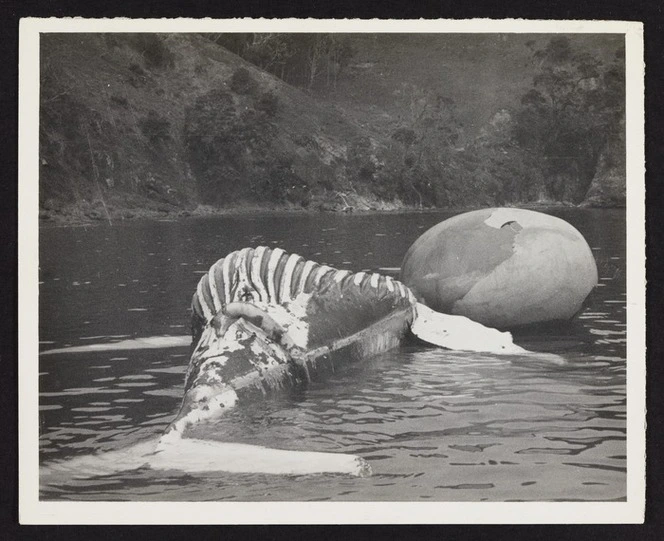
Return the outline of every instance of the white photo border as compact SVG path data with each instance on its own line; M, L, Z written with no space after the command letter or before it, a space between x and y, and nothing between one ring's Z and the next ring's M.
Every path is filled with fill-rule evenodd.
M645 335L645 214L644 59L643 26L641 22L540 20L376 20L263 19L134 19L29 18L20 20L19 39L19 188L18 266L19 294L19 520L21 524L385 524L612 523L643 523L645 508L645 398L646 364ZM39 33L118 32L151 32L170 33L215 32L233 32L462 33L611 33L625 35L626 55L627 241L626 248L627 272L627 497L625 502L526 502L522 503L478 502L202 502L52 502L39 500L38 339L35 322L38 312L39 69Z

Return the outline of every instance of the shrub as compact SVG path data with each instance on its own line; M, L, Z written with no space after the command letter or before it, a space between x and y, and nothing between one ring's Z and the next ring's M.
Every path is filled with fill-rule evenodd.
M158 114L151 110L147 117L144 118L139 121L139 126L144 136L153 144L158 144L163 141L170 139L170 123L167 119L161 118Z
M141 66L135 63L133 63L129 66L129 70L136 74L140 76L144 76L147 74L146 73Z
M129 37L129 43L131 47L142 55L145 61L146 67L159 69L166 68L170 68L174 66L174 54L172 53L159 35L158 34L134 34Z
M125 97L114 95L113 95L109 98L113 105L120 106L125 108L128 107L128 101Z
M193 106L188 107L185 112L185 119L184 134L187 147L197 147L203 139L211 141L216 138L225 138L235 122L236 114L232 94L222 89L216 89L206 94L198 97Z
M247 95L254 94L257 89L257 84L247 69L243 67L241 67L235 70L231 78L230 86L232 90L238 94Z
M282 202L289 200L296 202L302 195L299 190L302 188L306 189L306 183L293 171L291 159L282 157L268 164L269 174L262 182L254 186L254 192L259 200L267 200L275 202Z
M279 101L277 95L271 91L267 91L262 94L259 99L257 103L256 108L264 113L269 117L274 117L279 109Z
M412 145L416 141L417 137L416 132L412 129L402 127L394 131L392 135L392 139L401 143L407 146Z

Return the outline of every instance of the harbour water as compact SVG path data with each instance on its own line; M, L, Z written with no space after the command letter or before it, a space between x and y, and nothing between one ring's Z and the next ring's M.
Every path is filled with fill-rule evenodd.
M625 210L556 209L547 211L572 223L587 239L597 260L600 280L587 308L573 324L517 335L516 342L529 349L557 353L569 362L564 366L533 364L503 356L452 352L415 343L348 367L323 381L235 409L219 421L199 428L199 437L286 449L359 454L371 464L374 474L364 479L341 475L285 476L154 470L148 467L84 475L62 476L41 486L41 499L108 501L112 500L247 501L272 500L451 501L623 501L626 493L626 373ZM409 246L427 228L456 213L439 211L372 215L308 214L248 215L165 221L140 221L91 227L45 228L40 229L39 341L42 350L155 336L179 336L189 334L189 303L198 280L216 260L244 246L274 246L338 268L375 271L395 275ZM40 462L44 465L120 448L160 435L180 406L189 351L187 346L40 356L39 372Z

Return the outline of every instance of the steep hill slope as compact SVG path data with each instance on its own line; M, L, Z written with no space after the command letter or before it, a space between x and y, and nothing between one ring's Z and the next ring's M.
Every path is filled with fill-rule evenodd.
M402 207L406 205L465 206L516 204L527 202L569 200L564 189L552 197L538 156L516 144L512 136L513 114L534 76L533 53L548 37L520 35L352 35L353 60L336 82L303 91L260 69L199 34L43 34L41 40L40 201L42 218L118 219L149 215L202 213L215 208L304 208L340 210ZM609 173L598 174L592 188L592 204L620 204L620 160ZM618 37L575 36L574 43L606 57L619 42ZM613 143L610 152L620 152L621 140Z
M256 68L222 48L196 35L52 35L42 36L42 70L40 144L40 201L43 209L55 212L80 209L84 215L106 219L108 213L128 217L150 210L163 213L179 209L193 210L199 203L226 206L265 202L306 206L317 197L324 206L344 203L337 193L363 187L357 173L363 161L376 160L373 149L382 146L375 133L351 121L332 105L321 104L305 93Z

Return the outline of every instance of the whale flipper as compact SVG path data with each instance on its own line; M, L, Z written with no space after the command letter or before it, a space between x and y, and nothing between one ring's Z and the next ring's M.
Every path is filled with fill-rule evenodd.
M417 303L417 315L410 328L412 334L421 340L430 344L452 350L488 353L502 355L532 356L540 360L560 365L566 364L566 360L556 354L529 351L514 343L510 332L502 332L496 329L487 327L464 316L439 313L420 303Z
M439 313L421 303L417 303L417 316L413 322L410 329L413 334L424 341L447 349L502 354L522 354L528 351L513 343L511 333L498 331L497 329L487 327L463 316Z

